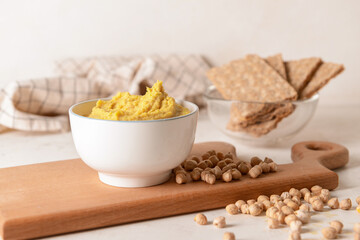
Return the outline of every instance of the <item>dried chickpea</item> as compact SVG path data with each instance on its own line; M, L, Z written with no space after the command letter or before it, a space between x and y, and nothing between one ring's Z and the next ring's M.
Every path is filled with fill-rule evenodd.
M322 189L320 195L319 195L321 200L325 203L327 203L330 198L330 191L327 189Z
M234 180L238 180L240 179L242 175L238 169L234 168L232 170L231 168L232 179Z
M269 229L275 229L279 227L280 223L278 220L279 219L269 218L268 221L268 225Z
M218 162L217 165L220 169L222 169L228 164L224 162L226 161L222 160Z
M333 239L337 238L337 236L336 229L332 227L325 227L327 228L323 228L322 231L321 231L325 239Z
M314 202L313 200L312 206L313 210L318 211L322 211L324 206L323 202L320 200L315 200Z
M278 213L277 211L277 215L276 213L278 221L282 224L285 224L285 219L286 215L281 211L279 211Z
M238 214L239 210L237 206L234 204L230 204L226 206L226 211L231 215L233 215Z
M360 197L359 195L356 199L357 204L360 205Z
M303 224L305 224L309 222L311 217L310 213L309 212L301 211L303 210L298 210L294 212L294 213Z
M291 231L289 236L288 240L301 240L301 235L299 231Z
M245 204L247 203L243 200L237 200L239 201L235 202L235 204L238 208L239 210L243 204Z
M338 209L339 207L339 203L338 198L331 198L327 203L330 208L334 209Z
M197 169L194 169L190 174L191 177L193 181L197 181L201 179L201 171Z
M280 210L281 210L282 207L287 205L283 202L281 201L279 201L275 203L274 206Z
M212 168L213 167L213 163L209 160L204 160L203 162L208 166L206 167Z
M275 218L275 213L279 211L278 209L274 207L269 207L271 208L267 209L266 214L267 217L271 218Z
M243 214L249 214L250 213L249 210L249 205L247 204L243 204L242 206L241 204L241 209L240 209Z
M258 165L256 165L250 169L248 173L249 174L251 178L257 178L262 172L262 168Z
M207 166L205 162L204 161L200 161L197 165L197 167L203 169L207 168Z
M216 155L216 151L214 150L210 150L206 152L211 156Z
M341 200L339 207L340 205L340 209L344 210L348 210L351 209L352 205L352 203L350 199L349 198Z
M203 214L199 214L201 213L197 214L194 218L194 221L200 225L206 225L207 223L207 219L205 215Z
M281 201L281 197L278 195L274 194L270 196L270 200L272 203L276 203L277 201Z
M185 170L190 171L192 171L196 166L197 168L197 162L194 160L187 160L184 162L184 166Z
M258 196L257 200L258 202L262 202L266 200L269 200L269 197L265 195L261 195L259 196Z
M179 172L185 172L186 174L186 172L182 166L181 165L177 166L177 167L173 169L173 171L175 174Z
M224 228L226 226L226 222L225 217L221 216L217 217L213 220L213 225L218 228Z
M264 162L269 164L270 163L274 162L273 161L271 158L265 157Z
M298 220L298 219L295 214L291 214L287 216L286 216L284 220L285 220L285 223L289 226L291 225L289 224L293 221Z
M298 189L292 188L289 190L289 194L293 197L296 196L300 198L301 197L301 193Z
M238 166L238 170L242 173L240 174L244 174L244 175L248 173L250 169L246 163L240 163Z
M302 199L303 198L304 198L306 193L310 193L310 190L306 188L302 188L300 191Z
M289 215L290 215L294 213L294 209L290 208L292 207L287 206L283 206L282 208L281 206L281 210L286 216Z
M293 196L291 200L297 204L297 205L301 205L301 201L300 197L296 196L294 196L294 198Z
M206 153L202 155L202 160L205 160L209 158L210 156L210 154Z
M176 174L175 179L175 180L177 184L182 184L187 183L187 177L185 173L181 172L180 172Z
M289 192L284 192L281 194L281 198L284 200L287 199L291 199L291 194L290 196Z
M198 163L201 161L198 157L194 156L190 159L196 161Z
M268 200L263 200L262 203L264 207L265 211L266 210L271 207L272 207L272 203Z
M262 168L262 173L269 173L270 172L270 168L269 164L265 163L266 162L262 162L258 165Z
M270 172L277 172L278 168L278 165L274 162L270 162L272 163L268 163L268 164L270 168Z
M226 153L224 157L225 159L228 158L233 159L233 154L229 152L227 154Z
M204 181L205 181L205 177L206 175L211 173L211 172L207 170L204 170L202 171L200 177L201 175L201 180Z
M299 205L293 201L291 200L289 200L287 204L287 206L291 207L294 211L299 209Z
M231 170L230 170L226 171L226 172L222 174L222 177L223 181L227 182L231 182L232 180L232 175Z
M250 199L246 201L248 202L247 203L249 206L257 202L256 201L255 199Z
M287 204L290 200L291 202L291 199L287 198L283 200L283 203Z
M290 227L291 231L297 231L301 232L302 222L299 220L295 220L291 222L290 223Z
M234 163L233 159L229 158L225 158L224 161L227 165L228 164ZM235 163L235 165L236 165L236 164Z
M257 216L261 214L263 210L261 206L260 207L258 203L256 203L249 206L249 213L253 216Z
M250 162L252 167L256 166L254 165L258 165L263 161L261 159L256 156L255 156L251 158Z
M217 152L217 154L216 155L219 160L223 160L224 158L224 154L221 152Z
M343 226L342 222L338 221L339 220L335 220L330 222L330 226L334 228L336 230L337 234L340 234L342 232Z
M311 205L314 201L318 200L322 201L319 196L313 196L309 199L309 202Z
M224 173L228 171L232 172L230 170L234 169L233 168L230 164L226 166L222 169L222 173Z
M225 232L223 236L223 240L235 240L235 236L234 233L230 232Z
M312 187L311 186L311 191L315 196L320 195L322 188L321 186L316 185Z
M215 155L211 156L210 156L208 160L211 161L213 166L216 166L219 161L218 157Z
M216 180L216 178L214 174L210 173L208 174L206 174L205 177L205 182L212 185L215 184Z
M310 206L307 204L302 204L299 208L299 210L306 212L310 212Z
M218 179L218 180L222 178L222 171L219 166L216 166L213 168L216 179Z
M306 194L305 192L304 199L305 201L309 203L310 203L310 198L312 197L312 193L311 192L307 192Z

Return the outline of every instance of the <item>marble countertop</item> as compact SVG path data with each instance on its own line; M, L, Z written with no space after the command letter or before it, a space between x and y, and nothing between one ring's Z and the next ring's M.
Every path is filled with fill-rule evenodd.
M236 146L239 157L247 159L255 155L260 157L271 156L278 164L290 163L290 149L293 144L302 141L312 140L336 142L347 147L350 152L350 162L346 167L336 170L339 176L339 187L331 195L341 198L351 197L354 206L356 196L360 195L360 106L319 106L312 120L301 132L292 139L275 147L264 148L244 146L223 134L212 125L205 112L201 112L196 135L196 142L211 141L224 141L229 142ZM51 237L47 239L144 239L197 239L222 239L223 233L227 231L234 232L237 239L288 239L288 228L282 228L271 230L267 229L266 217L254 217L247 215L241 215L229 216L224 209L203 212L210 220L217 216L225 216L228 226L223 229L217 229L211 225L203 226L198 225L193 222L194 213L110 227ZM78 155L73 144L71 133L34 133L15 131L9 131L0 135L0 168L22 165L75 158L79 156ZM303 228L302 239L322 239L321 228L327 226L329 221L337 219L344 223L344 232L338 238L343 239L352 239L352 230L353 224L360 221L360 214L355 211L355 206L351 211L338 210L326 211L314 214L310 223Z

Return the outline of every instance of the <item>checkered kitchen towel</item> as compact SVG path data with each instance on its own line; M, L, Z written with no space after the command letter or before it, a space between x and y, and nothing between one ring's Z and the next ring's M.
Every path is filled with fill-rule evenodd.
M145 85L150 86L158 80L162 80L165 88L169 95L179 99L185 99L203 105L201 95L210 84L205 75L209 67L202 57L197 55L189 55L185 56L173 55L164 56L152 55L147 57L139 56L126 57L122 56L110 57L96 57L81 59L67 59L56 64L56 72L59 77L54 77L12 82L0 91L0 132L8 128L27 131L69 131L69 123L67 113L70 106L81 101L111 96L120 91L128 91L133 94L140 94Z

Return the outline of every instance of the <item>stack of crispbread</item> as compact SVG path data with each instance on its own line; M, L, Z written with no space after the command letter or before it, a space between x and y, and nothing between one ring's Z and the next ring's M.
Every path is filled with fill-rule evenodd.
M228 129L234 131L242 131L258 137L266 134L276 127L281 120L292 113L295 108L293 104L288 101L310 98L332 78L333 78L345 69L342 64L327 63L323 63L321 59L316 57L292 61L284 62L280 53L263 59L256 55L248 55L243 59L233 61L220 67L213 68L208 71L207 75L225 99L232 100L241 100L232 104L230 114L230 119L227 126Z

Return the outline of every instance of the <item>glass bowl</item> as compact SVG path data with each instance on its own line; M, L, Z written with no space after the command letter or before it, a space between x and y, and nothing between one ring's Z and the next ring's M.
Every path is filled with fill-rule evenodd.
M292 137L304 128L314 114L320 96L317 94L306 100L275 102L255 102L232 100L228 100L224 99L214 86L210 86L205 92L204 97L207 104L207 111L210 119L213 124L224 133L232 138L237 139L246 144L263 146L268 145L273 145L282 141L287 140Z

